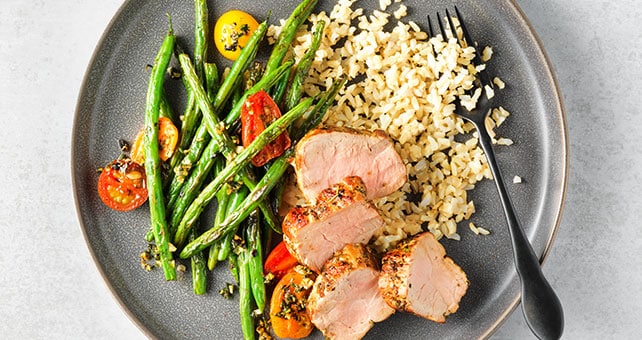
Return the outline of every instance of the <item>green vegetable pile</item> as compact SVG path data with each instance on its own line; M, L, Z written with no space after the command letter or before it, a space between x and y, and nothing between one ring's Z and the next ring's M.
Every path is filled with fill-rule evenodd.
M312 46L301 60L295 62L287 55L297 31L316 6L317 0L303 0L294 10L284 26L264 66L256 59L257 51L267 32L268 21L261 22L224 79L220 80L216 64L207 62L208 30L207 4L205 0L195 0L195 43L192 57L180 48L170 22L168 31L157 54L150 76L145 109L145 167L149 197L151 228L146 240L156 245L159 261L166 280L177 280L177 258L189 260L195 294L205 294L207 275L219 261L228 260L239 286L240 309L244 338L255 338L255 321L251 312L265 310L266 290L263 268L264 252L272 233L281 233L280 221L274 210L288 165L293 153L293 146L262 168L254 168L249 162L255 155L284 131L289 131L293 144L320 123L338 92L345 85L345 79L337 79L332 87L315 97L305 98L302 86L322 35L323 25L317 25ZM167 71L173 56L179 61L181 78L188 95L186 108L180 122L179 150L168 160L170 171L164 173L158 152L158 116L170 116L164 86L165 81L169 76ZM245 99L261 90L268 92L285 113L261 133L251 144L239 151L237 131L241 109ZM216 200L214 220L206 231L199 230L202 213Z

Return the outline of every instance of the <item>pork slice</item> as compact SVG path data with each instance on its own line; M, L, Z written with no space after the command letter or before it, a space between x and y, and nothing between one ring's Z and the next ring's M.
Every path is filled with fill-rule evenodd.
M359 176L364 182L368 191L368 199L374 199L388 195L400 188L407 179L406 168L400 156L395 150L393 141L381 130L373 131L361 131L345 128L329 128L325 129L316 129L307 134L297 145L294 162L298 185L302 192L308 200L314 200L319 192L333 184L348 176Z
M432 233L424 232L401 242L383 256L381 275L379 281L379 287L386 302L395 309L408 312L441 323L445 322L445 317L457 311L461 299L465 294L469 284L465 273L451 258L447 257L444 247L437 241Z
M316 205L298 206L291 209L285 217L282 225L284 241L288 249L300 262L316 272L320 271L325 263L334 253L350 243L367 243L377 229L383 226L384 222L376 208L371 202L366 199L366 189L362 180L358 177L351 176L319 193Z
M334 255L325 265L322 272L316 279L307 302L307 307L313 324L329 339L361 339L375 323L384 320L394 313L394 309L384 301L378 288L379 270L378 262L372 252L367 246L360 244L348 244Z

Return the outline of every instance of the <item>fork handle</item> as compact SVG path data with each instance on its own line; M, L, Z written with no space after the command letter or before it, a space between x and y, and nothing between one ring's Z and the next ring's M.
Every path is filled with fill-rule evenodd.
M494 154L491 138L483 126L478 126L479 141L485 154L497 188L505 214L510 233L516 269L521 282L521 300L524 317L531 331L540 339L559 339L563 333L564 319L562 305L551 286L544 276L538 259L532 247L519 223L503 180Z

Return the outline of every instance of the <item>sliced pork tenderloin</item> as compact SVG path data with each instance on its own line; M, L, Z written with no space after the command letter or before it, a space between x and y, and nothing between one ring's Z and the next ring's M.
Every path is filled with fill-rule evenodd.
M350 176L320 192L314 205L298 206L291 209L285 217L282 225L283 233L283 239L288 249L300 262L316 272L320 272L324 264L334 253L350 243L367 243L377 229L383 226L384 222L376 208L371 202L366 199L366 188L360 177Z
M382 321L394 313L394 309L384 301L378 288L379 272L378 262L370 248L361 244L348 244L334 255L325 265L321 273L316 279L307 302L307 307L313 324L329 339L360 339L371 329L374 323Z
M383 256L381 274L379 281L379 286L383 297L390 306L398 310L412 313L430 320L441 323L445 322L445 317L457 311L461 299L466 293L469 283L464 272L451 258L447 257L444 247L437 241L432 233L424 232L401 242Z
M300 189L308 200L313 201L322 190L348 176L359 176L364 182L367 188L368 199L374 199L388 195L400 188L407 179L406 168L400 156L395 150L393 141L381 130L371 131L361 131L345 128L314 129L297 143L294 163L297 180Z

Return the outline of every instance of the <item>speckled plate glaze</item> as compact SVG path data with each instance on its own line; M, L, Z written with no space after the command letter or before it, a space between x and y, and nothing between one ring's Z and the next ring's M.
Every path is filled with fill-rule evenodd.
M138 256L146 246L143 237L148 227L147 208L127 213L117 213L104 206L96 195L97 169L119 155L118 138L131 139L142 125L148 74L147 64L151 64L167 28L166 12L171 14L175 31L186 50L191 50L193 30L193 2L185 0L131 0L125 2L113 19L99 43L88 69L78 102L72 142L72 173L79 220L91 254L108 285L129 316L150 337L168 339L241 339L237 299L227 300L217 294L218 289L231 280L224 265L220 266L209 282L210 293L205 296L194 296L188 274L177 282L165 282L160 270L148 273L140 267ZM500 76L508 85L495 100L513 114L500 129L500 135L514 139L515 145L496 148L498 161L508 182L517 174L525 180L520 184L507 184L520 221L542 261L551 247L560 219L565 194L568 162L568 150L565 116L554 75L542 47L527 20L515 3L509 0L469 1L436 1L406 0L410 19L423 25L426 15L457 5L464 16L473 36L483 46L492 44L495 54L488 66L491 73ZM505 220L492 181L482 181L470 194L478 209L472 221L491 230L491 235L483 237L469 232L466 221L460 225L461 241L441 240L450 256L463 267L471 282L469 290L461 302L459 311L440 324L400 313L377 325L367 334L366 339L467 339L488 337L518 304L519 292ZM271 10L273 20L287 17L298 1L236 1L209 2L211 19L232 8L243 9L262 21ZM170 82L168 91L178 113L184 99L179 81ZM379 2L361 0L355 5L373 10ZM320 1L318 10L330 10L335 1ZM320 332L314 332L312 338L322 339ZM213 60L222 62L212 51Z

